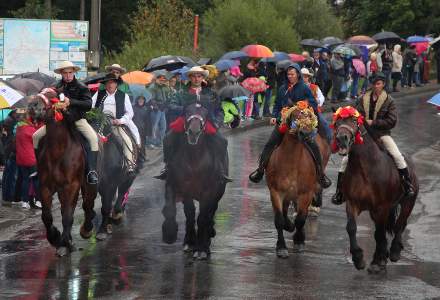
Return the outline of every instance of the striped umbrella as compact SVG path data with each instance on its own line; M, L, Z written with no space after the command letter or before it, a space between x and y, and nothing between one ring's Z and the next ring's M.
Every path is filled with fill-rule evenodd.
M267 47L263 45L255 44L251 45L248 45L242 48L241 51L245 52L249 57L260 58L264 58L273 57L274 55L272 51Z

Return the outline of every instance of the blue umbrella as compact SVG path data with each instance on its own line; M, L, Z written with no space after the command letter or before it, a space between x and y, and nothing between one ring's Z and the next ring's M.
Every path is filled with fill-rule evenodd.
M214 64L219 71L225 71L231 68L231 67L238 66L239 64L239 62L234 60L228 59L221 59Z
M276 51L272 53L274 54L274 56L269 58L264 58L260 60L263 62L277 62L285 60L289 60L290 58L289 54L284 52Z
M225 53L220 59L220 60L227 59L238 59L247 58L248 56L245 52L241 51L232 51Z
M438 107L440 107L440 93L435 95L434 95L431 99L427 101L429 103L434 105Z
M130 84L129 87L135 101L139 96L143 96L145 98L145 102L147 103L151 100L152 96L151 92L147 90L145 86L140 84Z
M408 42L406 43L414 43L429 42L429 39L425 37L421 36L412 36L408 37L406 41Z
M181 80L189 80L188 75L187 77L187 73L190 68L185 66L186 67L183 67L179 69L172 71L171 72L171 73L176 74L180 74L181 76Z

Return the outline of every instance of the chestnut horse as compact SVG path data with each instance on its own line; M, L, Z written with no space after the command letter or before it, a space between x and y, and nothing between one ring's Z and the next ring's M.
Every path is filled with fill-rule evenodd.
M33 117L45 120L47 133L40 142L37 154L37 165L39 181L39 188L42 204L42 219L46 228L47 238L51 245L57 248L57 255L64 256L73 250L71 231L73 223L73 218L80 190L82 194L83 202L82 206L85 214L85 219L80 229L81 238L87 239L91 237L93 228L92 220L95 216L94 207L94 200L97 194L96 186L88 185L85 175L86 160L79 132L76 131L74 123L69 120L68 114L63 113L63 120L55 121L55 114L54 105L51 104L51 100L57 97L56 90L46 89L43 93L33 97L28 106L29 112ZM59 231L53 224L52 209L52 197L57 193L61 206L63 231L61 235Z
M369 211L371 219L375 222L375 233L376 247L373 259L368 270L371 274L385 271L388 257L393 262L399 261L402 248L402 235L416 200L419 189L418 181L412 163L407 159L408 166L415 192L415 196L410 198L406 197L397 168L391 156L381 149L366 130L366 128L353 117L345 117L337 120L334 124L337 146L341 155L348 155L348 164L341 183L341 189L346 205L347 223L346 228L350 241L350 250L354 264L357 269L365 269L365 262L363 256L363 250L359 247L356 237L357 227L356 220L361 211ZM387 242L387 232L394 235L389 252ZM355 137L362 133L363 143L355 143Z
M300 138L297 133L293 134L290 132L285 134L281 143L273 152L266 169L266 181L270 192L270 196L275 216L274 218L278 236L276 247L276 253L279 258L288 258L288 251L284 237L283 230L290 232L295 232L293 239L295 247L299 250L303 249L305 238L304 226L308 213L308 209L316 195L320 196L322 189L318 182L318 176L313 158ZM320 150L322 158L322 168L324 171L327 164L331 153L330 148L325 138L318 134L315 138ZM294 223L288 218L288 210L292 201L295 205L297 214Z
M186 219L186 232L184 240L184 252L194 252L194 259L206 260L210 253L211 238L215 237L214 218L218 204L224 193L227 181L224 180L224 176L228 173L227 152L219 148L215 135L210 135L205 132L206 126L212 126L207 120L208 110L199 104L192 104L185 108L185 134L180 134L180 143L168 165L168 173L165 186L165 204L162 212L165 218L162 227L163 241L167 243L173 243L177 240L176 203L179 199L183 201L184 211ZM196 214L194 200L199 202L200 211L197 220L197 232L195 226L195 220Z

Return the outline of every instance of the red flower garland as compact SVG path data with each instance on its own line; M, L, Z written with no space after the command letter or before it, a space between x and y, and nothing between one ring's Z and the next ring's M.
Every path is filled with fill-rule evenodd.
M352 118L356 119L357 125L359 128L364 122L364 117L354 108L350 106L345 106L347 107L340 107L333 115L333 121L331 125L329 126L333 129L335 129L335 125L337 121L337 120L342 119ZM357 130L355 136L354 144L363 144L363 139L360 130ZM336 142L336 141L335 137L331 146L332 152L336 152L340 149L339 148Z

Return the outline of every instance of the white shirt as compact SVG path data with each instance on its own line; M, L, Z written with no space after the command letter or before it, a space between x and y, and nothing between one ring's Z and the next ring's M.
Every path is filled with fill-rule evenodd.
M110 114L114 117L116 116L116 105L115 96L116 90L114 94L109 94L106 90L106 97L102 105L103 105L103 112ZM134 115L132 106L130 100L129 96L125 93L125 112L124 114L119 120L121 124L128 124L132 119ZM98 95L98 91L93 95L92 100L92 107L95 107Z

